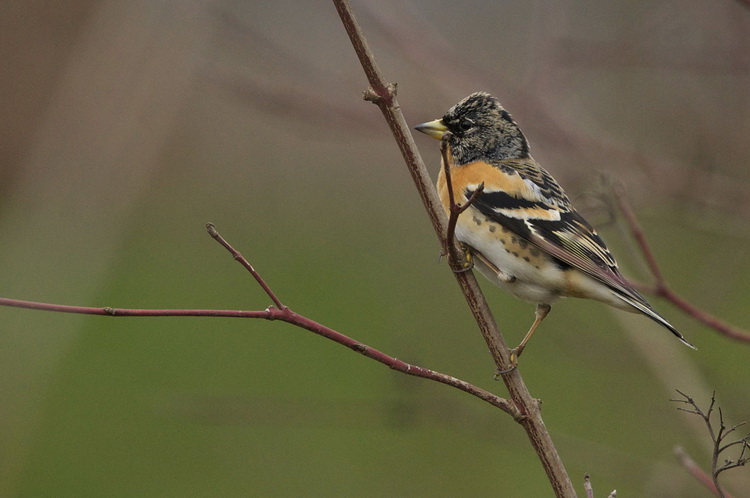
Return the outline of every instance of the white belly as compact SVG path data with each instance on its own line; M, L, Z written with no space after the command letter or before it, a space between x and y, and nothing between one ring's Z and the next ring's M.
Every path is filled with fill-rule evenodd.
M501 271L500 275L492 268L483 263L480 258L474 258L475 267L492 282L522 300L534 303L551 304L563 296L567 283L565 272L548 256L532 245L509 232L502 232L497 224L493 233L488 230L490 223L482 215L479 225L471 213L466 213L466 220L459 219L456 229L456 236L458 240L467 244L482 254L495 267Z

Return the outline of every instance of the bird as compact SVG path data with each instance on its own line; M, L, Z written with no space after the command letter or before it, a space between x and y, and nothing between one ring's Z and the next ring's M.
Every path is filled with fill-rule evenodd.
M560 185L531 155L528 140L510 114L495 97L485 92L475 92L452 107L439 119L417 125L415 129L443 142L443 158L437 182L438 195L446 214L450 214L451 203L468 205L456 220L455 237L467 252L467 260L494 284L522 300L536 305L534 321L519 346L511 350L511 371L517 364L518 358L554 303L564 297L593 299L622 310L643 314L667 329L686 345L696 349L677 329L653 308L649 303L622 275L615 259L592 225L576 210ZM446 160L451 180L446 180Z

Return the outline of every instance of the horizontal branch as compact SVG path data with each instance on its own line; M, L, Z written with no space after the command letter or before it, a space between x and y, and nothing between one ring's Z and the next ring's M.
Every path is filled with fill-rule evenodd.
M269 308L263 311L224 310L206 309L135 309L104 307L88 307L45 303L4 298L0 298L0 306L14 307L21 308L66 313L106 316L131 317L173 317L177 316L188 317L224 317L247 318L262 318L272 320L279 318L273 316L273 310L278 311L274 308Z
M457 378L429 369L407 363L351 338L315 321L294 312L288 308L280 309L273 307L258 311L248 310L184 309L133 309L106 307L92 307L74 306L36 302L5 298L0 298L0 306L4 306L55 312L117 317L210 317L251 318L283 321L309 331L347 347L369 358L388 366L392 369L406 374L431 380L451 386L481 399L511 415L517 421L522 421L523 417L519 411L505 399Z

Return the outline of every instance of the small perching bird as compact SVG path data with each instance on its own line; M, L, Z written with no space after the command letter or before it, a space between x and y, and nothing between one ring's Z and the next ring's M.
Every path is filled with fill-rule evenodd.
M519 346L513 350L512 359L514 364L535 331L550 310L550 305L563 296L594 299L623 310L642 313L669 330L687 346L695 348L635 290L621 275L615 260L592 226L574 209L566 194L550 174L530 156L527 139L511 116L493 96L483 92L470 95L454 106L440 119L416 126L417 130L439 140L444 140L455 203L472 203L457 219L454 235L466 248L475 265L490 281L521 299L536 304L535 320ZM444 167L441 167L437 184L438 193L446 213L450 214L450 198Z

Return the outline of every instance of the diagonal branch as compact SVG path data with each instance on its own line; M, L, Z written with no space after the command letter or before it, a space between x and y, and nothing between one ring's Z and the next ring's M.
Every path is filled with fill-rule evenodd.
M265 311L272 314L268 319L279 319L315 333L349 348L367 357L384 364L395 370L407 374L439 382L451 386L475 396L499 408L512 416L515 420L519 421L524 417L516 407L504 399L469 383L448 375L404 362L342 334L328 327L296 313L289 308L283 305L261 276L252 266L245 257L220 235L213 224L209 223L207 227L208 233L228 251L242 266L246 268L276 305L279 309L269 308Z
M212 223L208 223L206 226L209 235L213 238L232 254L233 258L249 271L256 281L273 302L278 309L282 310L287 308L279 299L257 272L252 265L219 234Z
M750 332L727 323L715 316L690 303L673 291L668 285L642 228L620 185L613 188L615 201L642 253L648 267L655 280L653 286L638 284L645 291L666 299L682 311L705 325L730 338L738 341L750 343Z
M575 497L576 493L567 472L542 419L538 401L531 396L518 369L507 369L512 364L510 351L498 328L490 309L473 273L467 271L454 274L491 354L498 370L507 372L501 375L512 402L525 417L520 420L544 468L556 497ZM364 97L378 106L389 126L409 171L441 245L457 252L459 248L456 240L446 240L447 220L434 187L421 158L395 95L396 86L388 83L380 72L360 26L347 0L332 0L361 64L370 86Z
M682 447L679 446L674 448L673 453L678 460L688 471L694 478L713 493L714 495L719 496L719 492L711 476L706 473L688 454ZM724 491L724 498L733 498L729 494Z

